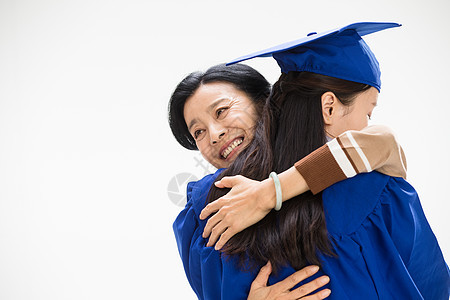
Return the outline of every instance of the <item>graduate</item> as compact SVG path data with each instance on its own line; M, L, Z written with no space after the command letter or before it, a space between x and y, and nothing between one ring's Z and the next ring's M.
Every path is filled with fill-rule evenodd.
M187 274L199 298L212 299L246 299L257 269L269 261L276 271L269 279L270 284L280 281L307 264L320 264L322 268L316 276L326 274L330 277L331 299L449 299L449 272L437 242L423 213L417 193L404 179L373 172L356 176L338 183L316 195L306 193L299 196L299 201L291 200L281 206L282 193L275 172L281 172L334 137L349 129L359 130L365 127L375 105L381 85L379 67L375 57L361 36L399 25L392 23L358 23L320 34L314 34L303 39L235 60L239 61L259 56L273 56L280 66L283 74L274 86L253 141L228 168L188 186L188 205L173 224ZM271 211L264 219L233 237L223 248L223 254L207 246L201 235L206 222L197 217L207 201L215 200L222 193L211 184L220 177L239 174L258 180L269 177L273 178L277 197L276 210Z

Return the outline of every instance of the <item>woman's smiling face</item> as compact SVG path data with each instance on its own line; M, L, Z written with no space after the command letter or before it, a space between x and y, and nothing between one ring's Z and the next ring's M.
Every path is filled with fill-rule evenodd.
M193 95L188 98L184 106L184 118L190 133L194 139L199 150L205 159L217 168L227 168L237 156L251 141L253 137L253 132L257 117L256 108L252 101L246 93L235 88L232 84L224 82L216 82L201 85Z

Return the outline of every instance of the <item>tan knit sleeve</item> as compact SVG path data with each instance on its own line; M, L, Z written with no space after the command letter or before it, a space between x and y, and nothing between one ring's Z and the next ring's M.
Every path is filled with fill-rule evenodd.
M397 141L394 134L388 127L380 125L366 127L366 128L360 131L347 131L324 145L296 163L295 167L304 178L312 192L315 194L335 183L344 179L352 177L360 173L376 170L387 175L406 178L406 159L403 150Z

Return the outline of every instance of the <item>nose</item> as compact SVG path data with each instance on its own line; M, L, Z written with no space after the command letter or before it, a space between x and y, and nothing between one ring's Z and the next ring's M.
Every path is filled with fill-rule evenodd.
M218 138L216 140L212 140L212 143L215 144L219 141L217 140L219 140L225 135L224 131L223 133L219 134Z
M219 142L224 136L226 132L226 129L223 127L215 125L216 126L212 126L209 128L211 144L215 144Z

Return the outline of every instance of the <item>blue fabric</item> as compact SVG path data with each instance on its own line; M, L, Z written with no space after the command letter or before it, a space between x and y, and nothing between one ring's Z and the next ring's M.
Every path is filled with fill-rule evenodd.
M334 185L323 192L323 200L329 234L334 241L334 249L338 257L322 256L323 265L319 273L308 281L324 274L330 276L331 280L327 287L333 291L328 299L410 299L431 299L436 300L449 299L450 279L449 270L435 237L426 219L416 192L405 180L384 175L376 172L358 175ZM206 222L197 218L205 205L208 191L215 178L223 170L218 170L215 174L206 176L202 180L188 184L188 202L184 210L179 214L173 226L179 250L188 280L199 299L246 299L252 282L258 273L240 271L232 257L227 259L211 247L206 247L207 240L201 237ZM273 284L287 277L295 271L290 267L286 267L276 276L270 276L268 284Z
M394 23L360 22L348 25L339 29L335 29L320 33L312 33L303 38L240 57L226 64L228 65L243 61L257 57L265 57L272 56L277 62L281 69L282 73L287 73L291 71L305 71L370 85L376 88L380 91L381 87L380 72L379 64L373 53L361 37L365 35L380 31L385 29L402 26L400 24Z

